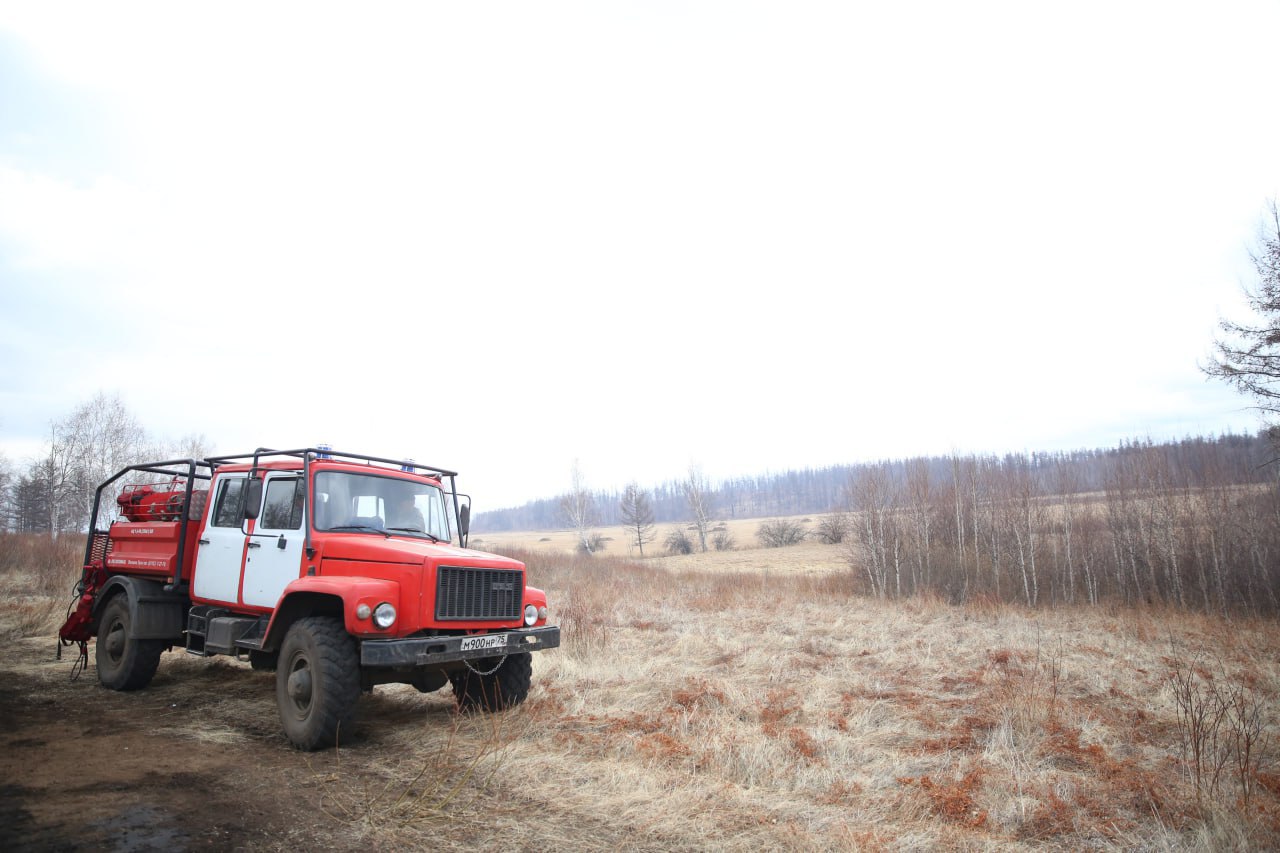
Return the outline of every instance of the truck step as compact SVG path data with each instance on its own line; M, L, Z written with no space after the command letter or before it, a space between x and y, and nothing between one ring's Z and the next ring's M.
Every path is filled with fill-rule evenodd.
M203 637L207 636L209 621L216 617L228 614L228 611L223 608L214 607L206 605L198 605L190 608L187 620L187 632L190 636Z
M218 616L208 620L204 649L209 652L227 654L236 654L238 647L257 649L261 647L263 633L265 632L265 620L251 617Z

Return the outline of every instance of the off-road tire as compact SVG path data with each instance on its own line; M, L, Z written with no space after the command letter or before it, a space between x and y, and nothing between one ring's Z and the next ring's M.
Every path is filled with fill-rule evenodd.
M471 662L478 673L467 667L450 673L450 680L459 707L465 710L499 711L514 707L524 702L530 689L532 673L531 653L509 654L495 671L486 675L479 674L491 670L498 659L483 659Z
M341 734L349 732L360 690L359 659L355 642L337 618L316 616L300 619L289 628L280 649L276 679L277 704L286 736L295 747L308 751L334 745Z
M114 597L104 606L99 621L98 634L95 646L95 662L100 683L111 690L128 691L144 688L154 676L166 644L163 640L148 640L130 639L131 621L127 596L122 594Z

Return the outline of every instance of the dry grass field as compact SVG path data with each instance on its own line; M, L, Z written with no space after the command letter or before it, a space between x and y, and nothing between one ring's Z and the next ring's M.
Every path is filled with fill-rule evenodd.
M478 546L495 551L524 543L532 582L547 589L565 636L562 648L535 656L535 686L526 705L498 717L458 716L447 691L424 696L407 687L382 687L362 699L359 723L337 750L308 755L291 750L279 729L270 676L236 662L167 654L151 688L129 695L101 690L90 672L72 683L70 659L54 662L52 638L65 606L35 572L0 573L7 606L0 614L0 631L9 641L1 666L0 816L20 849L225 847L356 850L375 845L489 850L516 846L593 850L1273 849L1280 846L1280 772L1276 715L1280 676L1280 626L1268 621L1224 621L1182 613L1106 609L1038 611L979 604L957 608L935 600L884 602L855 596L841 547L817 545L630 561L616 538L604 556L578 557L552 534L480 536ZM1216 722L1196 713L1214 688L1233 700ZM754 545L755 520L735 533L739 546Z
M683 529L697 546L696 534L691 526L666 523L654 526L656 541L645 544L643 559L626 529L618 526L608 526L593 529L603 537L605 547L597 556L622 557L649 565L677 571L684 570L748 572L765 570L782 572L825 573L844 570L849 563L846 549L822 545L812 539L793 547L762 551L756 533L764 519L751 518L715 522L715 529L726 532L733 544L731 549L686 555L669 555L662 542L672 529ZM574 555L579 547L574 530L558 530L478 533L471 540L472 547L502 553L516 551L552 555ZM824 515L786 517L812 533Z

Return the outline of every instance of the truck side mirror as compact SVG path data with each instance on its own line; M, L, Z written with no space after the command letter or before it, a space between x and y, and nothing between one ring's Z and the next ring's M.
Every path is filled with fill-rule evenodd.
M263 494L263 480L259 478L250 476L245 483L244 492L243 515L246 520L258 518Z
M469 533L470 505L463 505L460 510L460 517L459 521L460 533L462 537L466 537Z

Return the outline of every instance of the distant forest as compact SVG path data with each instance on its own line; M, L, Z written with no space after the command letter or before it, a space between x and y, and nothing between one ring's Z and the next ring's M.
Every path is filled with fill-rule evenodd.
M855 586L866 594L893 599L931 593L956 603L978 599L1017 602L1034 607L1064 604L1144 603L1223 613L1280 614L1280 470L1269 434L1187 439L1170 443L1129 442L1112 449L1054 453L928 457L732 479L715 485L690 480L668 482L647 490L656 524L674 523L663 541L669 553L688 553L692 545L676 550L682 529L696 529L704 551L708 520L832 513L809 523L762 523L757 536L764 545L787 545L809 537L845 547ZM561 500L549 499L477 517L477 530L545 529L565 526ZM604 492L590 496L597 527L620 522L622 499L618 493ZM712 537L716 549L736 547L731 541ZM592 541L581 525L573 525L588 546Z
M883 474L891 484L906 489L909 471L925 471L933 486L952 483L961 467L1026 471L1037 495L1080 494L1105 491L1119 468L1140 458L1160 457L1172 481L1199 484L1210 480L1238 485L1275 481L1280 473L1272 462L1279 453L1264 433L1191 438L1173 442L1126 442L1115 448L1046 453L923 457L738 477L711 485L713 515L722 520L775 517L850 510L854 486L873 471ZM534 500L519 507L477 513L472 526L476 532L561 529L571 526L562 509L561 496ZM692 519L683 480L671 480L642 490L647 492L656 523L678 523ZM619 525L620 491L599 490L591 492L598 526Z

